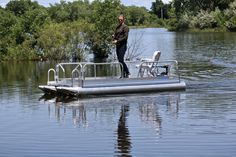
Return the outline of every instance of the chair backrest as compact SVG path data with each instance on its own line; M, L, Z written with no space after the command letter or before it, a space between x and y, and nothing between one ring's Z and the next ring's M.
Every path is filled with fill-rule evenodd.
M154 61L158 61L160 58L161 52L159 51L155 51L153 54L152 60Z

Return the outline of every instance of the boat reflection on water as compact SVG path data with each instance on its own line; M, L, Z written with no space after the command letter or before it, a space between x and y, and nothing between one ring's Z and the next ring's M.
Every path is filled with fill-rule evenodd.
M41 99L44 103L48 105L49 116L52 117L54 113L57 121L61 123L67 123L69 119L73 121L73 125L77 127L94 127L90 125L93 125L99 122L98 126L104 126L104 119L109 119L105 127L110 127L114 124L113 129L117 143L115 145L115 153L119 156L131 156L132 142L132 137L134 137L130 135L136 132L129 130L135 130L137 126L147 126L153 128L155 131L157 136L161 136L162 120L164 119L168 119L168 115L172 117L172 119L178 118L179 104L180 98L180 94L176 93L167 94L163 94L131 95L120 96L110 97L99 97L71 100L70 99L54 97L54 98L45 97Z

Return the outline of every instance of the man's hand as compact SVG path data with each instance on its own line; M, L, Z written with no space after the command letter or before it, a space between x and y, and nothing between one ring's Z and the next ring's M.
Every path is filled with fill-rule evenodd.
M117 43L117 40L113 40L112 43L115 44Z

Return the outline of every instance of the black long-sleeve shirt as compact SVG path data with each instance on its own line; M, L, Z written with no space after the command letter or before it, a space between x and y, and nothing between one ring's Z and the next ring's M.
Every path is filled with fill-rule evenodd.
M129 29L127 25L123 23L119 25L116 27L116 28L114 36L114 40L118 40L117 41L116 45L118 46L120 45L127 44Z

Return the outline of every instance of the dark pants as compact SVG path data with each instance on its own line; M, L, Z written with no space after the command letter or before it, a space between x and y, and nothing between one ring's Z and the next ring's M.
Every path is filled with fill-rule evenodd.
M117 45L116 50L117 57L119 62L122 64L123 68L123 77L126 77L129 73L128 67L127 66L125 62L124 61L124 56L127 49L127 45L125 44L121 44L123 45ZM121 70L122 72L122 67Z

